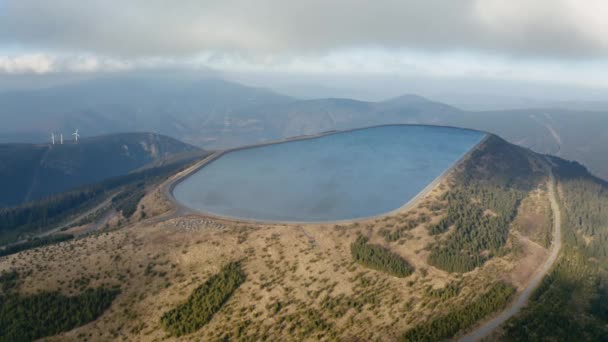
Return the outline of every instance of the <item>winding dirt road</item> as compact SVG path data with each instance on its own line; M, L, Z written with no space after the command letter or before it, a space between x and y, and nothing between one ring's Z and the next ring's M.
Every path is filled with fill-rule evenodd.
M555 183L555 179L552 172L548 186L550 203L553 215L553 238L549 256L537 271L533 278L529 282L526 288L523 290L512 304L499 314L490 320L485 322L474 330L458 340L461 342L478 341L486 337L497 328L519 312L527 304L528 300L533 292L538 286L549 271L557 259L562 244L561 239L561 214L558 202L556 196Z

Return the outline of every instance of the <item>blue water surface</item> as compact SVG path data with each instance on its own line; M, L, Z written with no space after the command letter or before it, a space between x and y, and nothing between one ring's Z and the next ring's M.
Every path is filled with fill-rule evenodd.
M484 137L484 133L455 128L407 125L396 125L369 128L334 134L312 139L294 141L234 151L227 153L202 168L176 186L174 196L182 204L196 210L216 215L262 221L332 221L367 217L382 214L401 207L455 163Z

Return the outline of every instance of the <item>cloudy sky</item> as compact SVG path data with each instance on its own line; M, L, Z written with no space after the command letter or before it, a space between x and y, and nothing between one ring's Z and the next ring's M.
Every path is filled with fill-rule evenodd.
M302 1L280 0L124 0L58 0L48 1L26 0L0 0L0 74L30 74L112 72L126 70L170 67L207 68L236 72L292 73L349 75L370 74L421 77L460 77L495 80L552 82L608 89L608 2L604 0L386 0L382 1L344 0L312 0Z

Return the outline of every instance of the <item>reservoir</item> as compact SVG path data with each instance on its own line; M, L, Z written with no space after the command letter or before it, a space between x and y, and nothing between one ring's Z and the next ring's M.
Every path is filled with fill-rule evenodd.
M331 134L319 137L230 151L201 168L178 184L173 191L176 200L188 207L201 212L220 216L260 221L298 221L307 222L332 221L363 218L387 213L404 205L453 165L484 138L485 133L464 129L433 126L403 125L393 125L367 128Z

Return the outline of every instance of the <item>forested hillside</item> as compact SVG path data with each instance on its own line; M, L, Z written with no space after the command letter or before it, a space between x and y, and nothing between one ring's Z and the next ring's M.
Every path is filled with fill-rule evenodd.
M135 211L139 201L144 195L145 187L160 182L180 170L197 158L193 156L192 157L172 162L165 165L145 169L122 176L112 177L100 182L65 192L53 195L41 200L33 201L16 206L0 208L0 245L18 240L49 229L71 217L75 216L96 205L113 194L112 205L117 211L121 211L124 218L129 218Z
M555 268L534 294L531 302L521 315L509 322L505 330L505 340L516 341L603 341L608 339L608 184L592 176L579 164L554 158L562 215L563 246L561 256Z
M157 163L189 153L196 153L199 149L171 138L151 133L125 133L81 139L78 143L66 140L64 144L0 144L0 189L0 206L6 206L39 199L80 186L97 182L109 178L126 174L151 163Z
M481 265L500 252L507 239L511 223L523 198L531 191L538 187L544 179L543 166L539 156L525 149L509 144L495 136L490 136L463 164L460 169L456 171L452 188L443 196L447 204L447 212L438 223L429 227L429 232L434 235L447 233L447 238L433 245L428 260L430 264L450 272L468 272Z
M111 304L120 291L118 287L114 288L89 288L75 296L66 296L58 292L44 292L34 295L22 295L17 292L19 273L14 272L0 272L0 341L4 342L17 341L30 341L47 336L55 335L61 332L70 330L94 320L102 314Z

